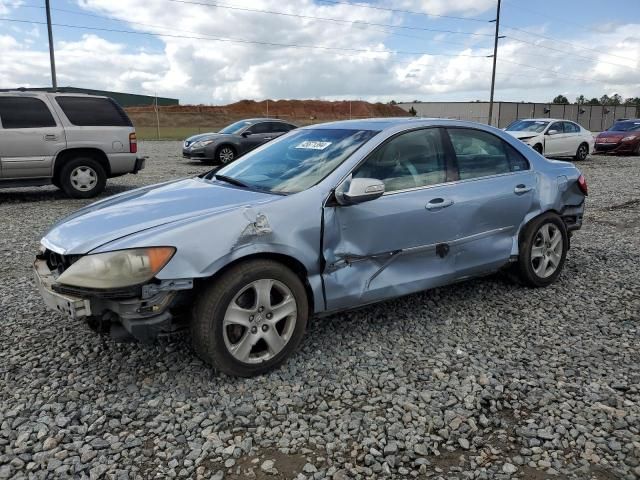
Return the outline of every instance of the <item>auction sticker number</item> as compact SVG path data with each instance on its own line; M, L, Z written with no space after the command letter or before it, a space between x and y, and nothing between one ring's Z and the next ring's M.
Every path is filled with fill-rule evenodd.
M297 149L322 150L323 150L330 146L332 142L312 141L304 141L295 147Z

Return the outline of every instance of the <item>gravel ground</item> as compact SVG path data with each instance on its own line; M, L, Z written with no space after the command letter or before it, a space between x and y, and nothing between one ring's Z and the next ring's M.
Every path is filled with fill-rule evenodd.
M640 158L591 157L580 166L589 180L591 193L583 230L575 234L561 281L546 289L531 290L496 276L429 291L313 322L300 351L278 371L258 378L240 380L216 374L195 358L185 339L165 340L156 347L116 342L96 336L88 327L46 311L35 289L29 269L43 229L87 202L66 199L54 188L3 190L0 198L0 479L11 478L278 478L449 478L453 479L548 478L611 479L640 477L640 356L639 349L640 275L637 257L640 246ZM141 143L142 152L151 156L143 173L111 180L104 196L137 186L204 171L206 167L180 159L178 142Z

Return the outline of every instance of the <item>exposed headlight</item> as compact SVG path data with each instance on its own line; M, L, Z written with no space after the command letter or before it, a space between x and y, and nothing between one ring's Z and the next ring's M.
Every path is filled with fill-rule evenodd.
M192 148L200 148L210 144L213 143L214 140L205 140L203 141L199 141L195 142L192 146Z
M632 136L629 136L622 138L622 141L631 141L636 139L636 136L634 135L630 135Z
M58 282L67 285L89 288L104 289L118 288L141 284L153 278L168 262L177 250L173 247L150 247L116 251L96 254L90 254L80 258L68 268L57 278Z

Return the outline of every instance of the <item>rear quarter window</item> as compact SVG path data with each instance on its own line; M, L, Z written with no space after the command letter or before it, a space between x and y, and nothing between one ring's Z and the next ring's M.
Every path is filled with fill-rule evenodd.
M41 100L37 98L23 97L0 97L0 118L3 129L35 128L50 127L55 127L56 123L47 105Z
M116 102L109 98L78 97L70 96L57 96L56 101L64 113L72 124L78 126L107 126L132 127L131 121L125 112Z

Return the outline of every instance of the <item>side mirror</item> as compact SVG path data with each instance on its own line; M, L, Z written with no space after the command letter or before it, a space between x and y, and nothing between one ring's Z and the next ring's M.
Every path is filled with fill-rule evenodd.
M251 131L250 131L245 131L240 135L245 138L253 134L252 133Z
M555 135L559 132L557 130L553 129L547 131L547 135Z
M373 200L382 196L385 191L384 183L380 180L369 178L353 178L350 176L337 188L335 193L337 202L342 206L357 204Z

